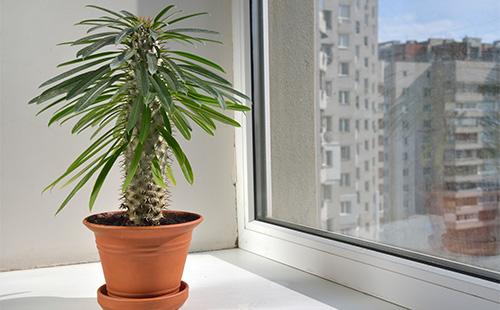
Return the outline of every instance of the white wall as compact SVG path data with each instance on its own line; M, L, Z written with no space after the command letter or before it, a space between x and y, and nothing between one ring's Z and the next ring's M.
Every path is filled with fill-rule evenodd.
M69 132L69 126L47 128L48 114L35 119L36 107L27 105L28 100L37 94L37 85L57 73L56 64L73 57L75 50L67 47L56 47L57 43L76 38L84 33L83 29L72 26L76 21L97 15L93 10L84 8L85 4L93 3L115 9L125 9L144 15L152 14L171 1L124 0L120 1L56 0L21 1L16 0L0 0L0 270L13 269L96 260L97 256L92 234L80 223L87 214L88 190L78 195L62 213L55 217L54 212L68 190L57 190L41 195L41 189L58 175L89 142L87 136L72 136ZM208 137L196 130L191 144L186 144L186 152L190 156L196 175L195 186L190 186L180 180L173 190L172 208L194 211L205 215L205 221L195 232L192 249L196 251L234 247L236 239L236 212L235 207L233 129L221 125L215 137ZM198 11L208 11L211 15L198 18L196 25L220 31L225 45L199 47L198 51L221 64L232 75L231 0L179 1L180 7L187 12ZM96 211L117 209L119 202L119 169L115 169L111 175L97 203Z

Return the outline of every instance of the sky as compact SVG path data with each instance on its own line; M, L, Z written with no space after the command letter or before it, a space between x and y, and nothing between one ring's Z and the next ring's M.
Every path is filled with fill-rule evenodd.
M379 42L394 40L404 41L409 40L425 40L429 38L451 38L459 40L466 36L483 38L483 42L492 42L500 39L500 0L379 0Z

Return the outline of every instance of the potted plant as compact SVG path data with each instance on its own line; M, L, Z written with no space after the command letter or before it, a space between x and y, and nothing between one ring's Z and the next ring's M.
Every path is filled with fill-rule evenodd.
M104 309L178 309L187 298L188 286L181 279L192 231L202 220L202 216L193 213L169 210L168 187L176 184L172 166L176 161L188 183L194 183L193 171L186 155L178 142L179 137L190 140L193 125L197 125L210 135L214 134L217 122L239 127L237 122L217 110L249 111L244 104L248 97L234 89L230 82L219 75L225 71L214 62L195 54L175 49L171 43L196 44L208 42L219 42L205 37L217 33L203 29L178 27L178 23L206 13L182 15L173 5L168 5L153 18L139 17L125 10L117 12L93 5L89 7L105 12L104 16L79 22L89 28L85 37L64 44L81 47L74 58L59 65L72 68L40 84L46 89L29 103L44 105L40 112L53 111L49 124L73 121L72 134L92 130L92 143L69 166L64 173L45 189L51 189L62 182L75 185L57 211L61 211L85 184L94 182L88 204L91 211L110 169L121 161L123 176L121 211L101 213L89 216L83 222L95 235L106 282L98 291L98 301Z

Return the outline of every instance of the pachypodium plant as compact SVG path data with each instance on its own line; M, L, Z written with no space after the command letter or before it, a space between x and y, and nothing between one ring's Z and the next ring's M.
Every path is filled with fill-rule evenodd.
M81 188L90 181L94 181L88 206L91 210L109 172L114 165L121 161L124 173L122 189L124 198L121 207L125 210L132 225L159 225L163 215L162 211L168 207L168 185L176 183L171 164L177 162L186 180L191 184L194 178L191 166L186 155L178 142L179 135L189 141L194 123L212 136L216 128L216 121L238 127L239 123L217 110L249 111L245 104L249 98L232 87L231 83L219 74L224 72L222 67L210 60L189 52L178 50L174 46L222 43L206 37L218 33L205 29L177 27L179 23L206 13L184 15L172 5L168 5L153 18L139 17L127 11L116 12L97 6L87 6L104 12L106 16L82 21L77 24L89 27L86 37L62 44L82 47L77 53L75 59L63 63L58 66L72 68L43 83L40 87L49 87L29 102L44 105L40 112L53 111L49 124L73 121L72 133L78 134L92 129L91 144L69 166L65 172L45 189L51 189L62 182L63 186L77 183L56 212L61 211Z

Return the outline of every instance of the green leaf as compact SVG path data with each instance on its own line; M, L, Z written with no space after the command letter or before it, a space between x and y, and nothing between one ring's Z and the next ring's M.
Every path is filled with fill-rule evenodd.
M211 122L209 118L208 121L203 117L202 116L177 106L178 111L179 110L190 118L201 128L210 135L214 135L215 126L213 126L213 122Z
M169 51L167 52L171 53L190 59L209 66L218 70L224 73L225 73L224 69L220 66L214 62L200 56L193 54L181 51Z
M148 75L144 66L142 62L141 62L137 64L137 68L135 69L135 73L138 87L140 94L145 98L147 95L149 91Z
M201 12L203 13L197 13L184 16L178 18L167 22L170 25L176 23L183 20L198 16L203 15L209 14L205 12Z
M167 188L167 184L165 183L162 171L159 162L158 157L154 156L151 162L151 168L153 180L156 184L162 188Z
M132 28L127 28L125 29L115 37L115 42L114 40L115 45L117 45L121 43L125 37L126 37L135 30Z
M115 38L113 35L112 37L108 37L97 41L90 45L82 49L77 52L77 57L81 57L84 58L92 54L98 50L108 45L114 44Z
M82 178L68 195L64 201L62 203L58 209L55 214L57 215L68 203L74 196L88 181L98 169L101 165L98 165L95 167Z
M126 128L127 132L131 132L131 131L135 126L138 120L142 113L143 107L143 100L142 96L137 96L135 99L134 97L132 109L129 117L128 118L127 126Z
M190 140L191 138L191 128L189 124L185 118L180 113L175 110L170 114L173 122L176 127L182 135L186 140Z
M167 164L165 167L167 178L171 181L173 185L177 185L176 180L171 167Z
M110 64L110 68L113 70L117 68L127 61L135 55L135 50L131 49L127 49L129 50L126 50L116 57L113 60Z
M163 108L161 108L160 111L160 113L162 117L164 125L164 128L171 136L172 132L169 116L168 118L167 114Z
M96 65L112 58L103 58L105 59L101 59L79 66L74 68L70 70L60 74L48 80L40 85L39 87L43 87L65 78L75 74L76 73Z
M153 24L155 24L170 10L176 6L174 5L168 5L158 13L155 17L153 21Z
M148 70L151 75L154 75L157 71L157 64L158 60L156 56L150 53L147 53L146 58L147 56Z
M101 189L105 179L119 156L120 156L124 149L125 149L126 145L122 145L122 146L115 150L111 156L107 159L106 163L103 167L96 180L90 196L89 205L89 210L92 211L94 205L100 190Z
M57 66L58 67L60 67L82 62L102 57L112 55L117 54L120 52L111 51L109 52L104 52L91 55L84 58L80 58L62 63ZM106 59L112 59L112 57L108 58Z
M185 154L180 146L173 136L167 133L165 129L160 129L160 133L167 143L174 154L186 180L191 184L194 182L194 178L191 166Z
M144 104L143 105L143 109L142 113L141 126L139 133L139 141L140 143L144 143L146 139L147 135L148 136L151 123L151 112L148 106Z
M167 88L163 82L158 76L159 75L149 76L152 85L156 92L158 96L160 102L169 114L172 109L172 99L170 93Z
M218 75L200 66L196 66L180 64L177 66L183 69L187 70L205 77L217 82L229 85L232 85L229 81Z
M121 77L118 75L110 78L109 80L105 79L98 83L90 90L85 93L77 102L75 108L76 111L80 111L84 109L95 102L96 99L109 87L117 80Z
M99 79L105 74L111 70L108 65L105 65L93 71L89 75L84 78L70 90L69 90L67 94L66 99L70 99L75 97L82 93L83 92L90 86Z
M94 5L86 5L86 7L92 8L103 11L118 17L121 18L123 18L123 15L120 14L111 10L98 6Z
M126 177L122 187L122 191L125 191L128 187L133 178L134 177L138 167L141 157L143 149L143 143L138 143L134 152L134 154L131 162L126 173Z
M171 32L178 33L188 32L195 33L202 33L218 35L219 33L220 32L205 29L197 28L177 28L175 29L171 29L165 32L167 32L167 33Z
M207 116L220 122L236 127L240 127L240 124L231 118L210 108L206 106L202 106L201 109L206 115Z

